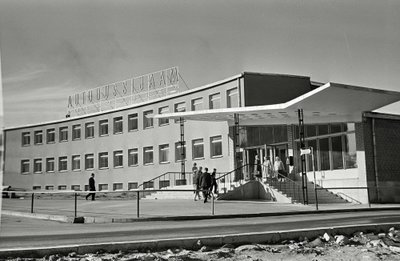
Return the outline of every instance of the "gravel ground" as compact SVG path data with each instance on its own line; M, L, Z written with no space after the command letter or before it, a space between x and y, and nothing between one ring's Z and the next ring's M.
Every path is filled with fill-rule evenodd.
M334 235L325 234L312 240L305 238L301 238L297 240L284 241L277 245L252 244L239 246L225 245L219 248L212 248L202 245L201 241L199 240L193 250L179 249L170 249L163 251L153 252L149 251L145 253L136 251L129 252L109 253L98 252L89 254L79 255L75 253L71 253L67 256L52 255L41 258L23 258L5 259L10 260L26 261L30 260L57 261L107 261L120 260L131 261L135 260L146 261L161 261L168 260L179 261L222 260L226 261L231 260L257 261L264 260L297 260L295 261L310 260L400 260L400 231L392 228L386 233L377 234L358 232L349 237L345 235Z

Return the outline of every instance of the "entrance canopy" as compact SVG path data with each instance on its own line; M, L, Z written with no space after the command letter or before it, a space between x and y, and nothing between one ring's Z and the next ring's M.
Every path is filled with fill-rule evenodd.
M240 126L249 125L263 125L294 124L298 124L298 109L303 109L304 120L306 124L340 122L353 122L360 121L362 117L362 113L366 111L372 111L400 100L400 92L387 91L375 89L345 85L334 83L327 83L307 93L287 102L278 104L258 106L214 109L208 110L181 112L154 115L154 118L159 119L163 118L192 120L199 121L227 121L229 125L234 125L234 114L239 114Z

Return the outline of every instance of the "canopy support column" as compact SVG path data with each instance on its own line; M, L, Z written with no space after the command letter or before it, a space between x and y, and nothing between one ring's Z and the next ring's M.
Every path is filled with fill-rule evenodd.
M303 203L303 204L308 205L308 198L307 181L306 164L305 159L305 155L301 155L300 158L300 164L302 183ZM298 109L299 129L300 149L304 149L305 147L304 123L303 109Z
M184 181L185 179L185 159L186 161L185 152L185 147L184 130L184 120L181 116L179 119L180 125L180 136L181 154L181 177Z
M240 160L240 137L239 114L235 113L234 114L234 122L235 124L233 129L233 133L234 137L233 136L234 150L234 169L236 170L235 173L235 181L241 180L243 178L241 174L243 173L242 170L237 169L240 167L241 167Z

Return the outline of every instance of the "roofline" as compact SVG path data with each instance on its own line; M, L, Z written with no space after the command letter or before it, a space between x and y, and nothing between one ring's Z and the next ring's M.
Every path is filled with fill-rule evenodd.
M44 125L56 124L61 123L92 117L115 112L122 111L134 108L141 107L154 103L164 100L166 100L182 96L204 90L224 84L235 80L243 77L245 73L242 73L226 78L222 80L191 89L174 94L159 98L143 102L125 106L115 109L87 114L79 116L55 120L44 122L25 125L15 126L4 128L4 131L8 131L13 130L27 128L38 127Z
M400 120L400 115L388 113L383 113L371 111L368 111L363 113L363 117L368 118L382 119L395 120Z
M245 71L241 74L243 75L248 74L253 75L270 76L282 76L287 77L300 78L304 78L309 79L312 77L308 76L295 75L289 74L273 73L267 73L255 72Z

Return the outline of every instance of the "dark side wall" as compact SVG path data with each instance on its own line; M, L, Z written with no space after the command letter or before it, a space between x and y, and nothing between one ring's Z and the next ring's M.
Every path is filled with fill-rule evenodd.
M309 77L281 75L250 73L244 72L244 94L245 106L269 105L273 104L284 103L312 90L312 86Z
M364 135L367 178L368 187L370 188L370 201L376 203L400 203L400 145L400 117L395 115L380 114L374 113L369 113L364 116Z

